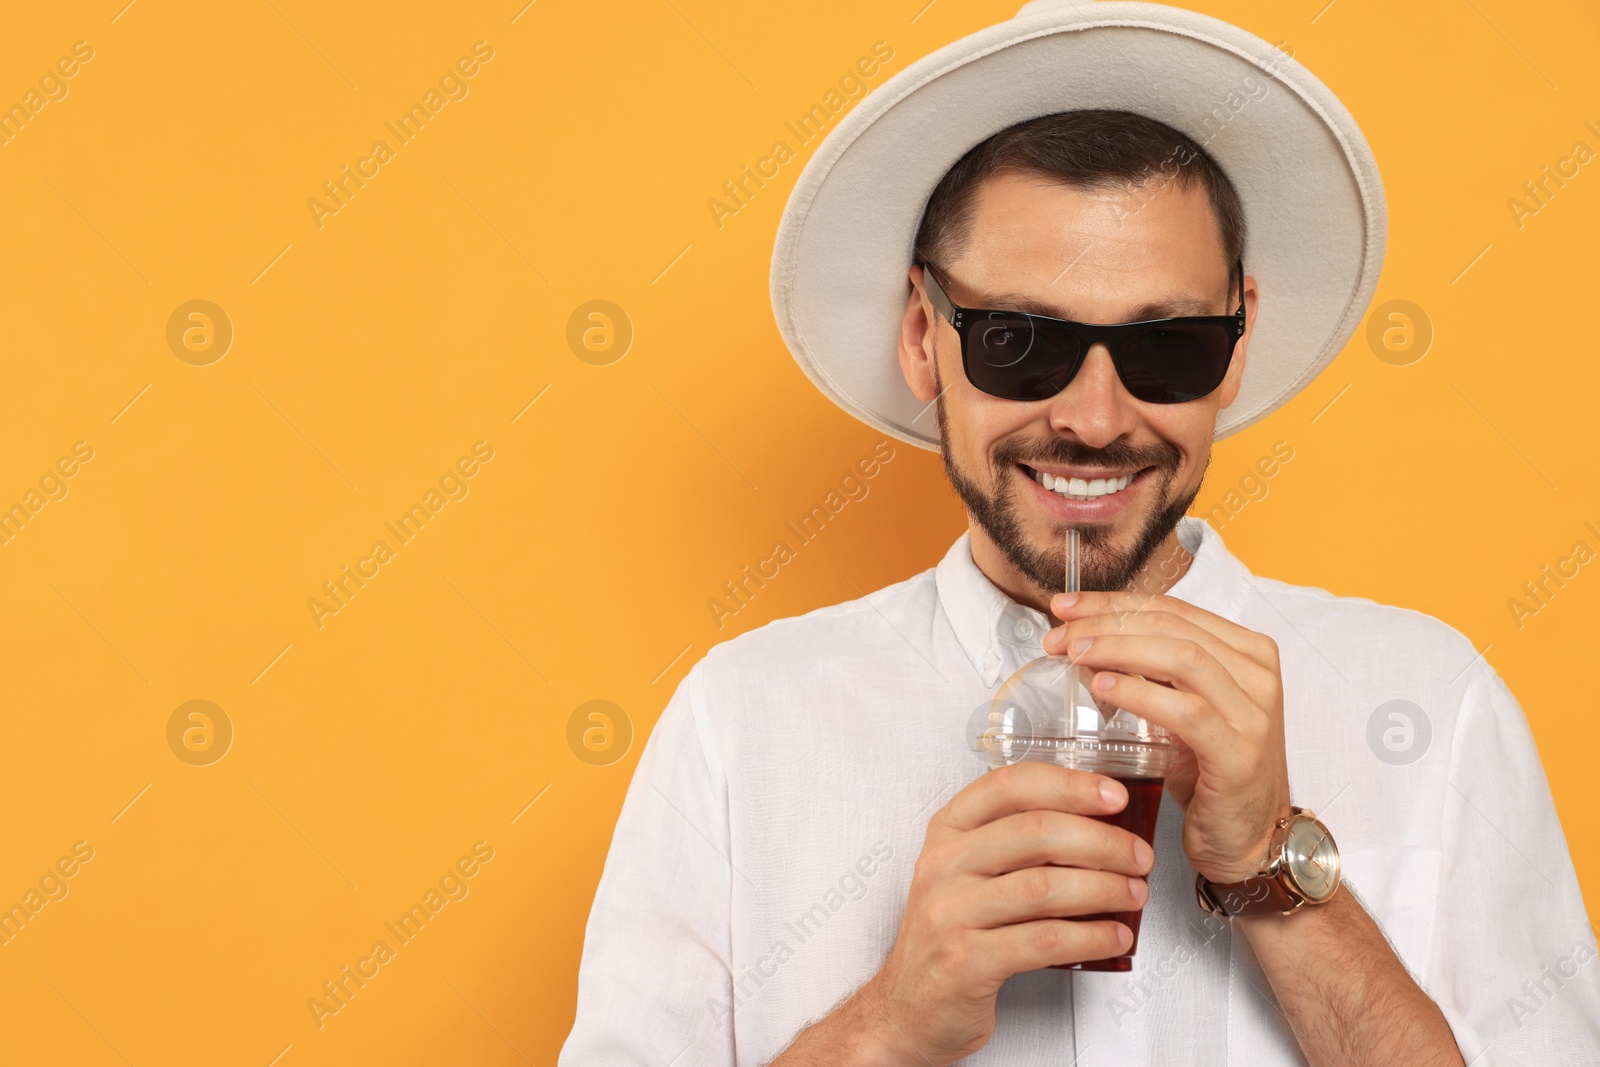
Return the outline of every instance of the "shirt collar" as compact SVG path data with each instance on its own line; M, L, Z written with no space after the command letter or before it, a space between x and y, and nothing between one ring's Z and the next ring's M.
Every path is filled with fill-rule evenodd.
M1050 625L1044 613L1016 602L995 586L973 561L969 530L957 539L934 570L940 602L965 654L986 685L996 685L1003 665L1043 655L1042 640ZM1201 519L1185 516L1176 528L1181 544L1194 557L1188 570L1166 594L1238 623L1253 579L1251 573L1225 546L1220 536Z

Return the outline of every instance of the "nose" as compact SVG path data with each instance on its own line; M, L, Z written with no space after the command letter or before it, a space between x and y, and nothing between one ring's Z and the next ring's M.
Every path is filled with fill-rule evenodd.
M1079 370L1067 387L1050 401L1049 417L1052 428L1063 435L1074 437L1090 448L1103 448L1113 441L1132 432L1136 426L1136 413L1133 407L1133 398L1127 393L1118 376L1107 346L1102 343L1092 346Z

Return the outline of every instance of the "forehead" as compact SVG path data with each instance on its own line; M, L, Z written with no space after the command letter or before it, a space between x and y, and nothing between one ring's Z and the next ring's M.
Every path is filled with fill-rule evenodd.
M1022 294L1088 321L1116 321L1092 316L1152 300L1196 298L1211 304L1221 300L1230 280L1219 227L1204 187L1198 183L1159 182L1091 189L1073 188L1039 174L1004 170L984 180L974 192L968 237L960 257L947 265L969 299L976 294Z

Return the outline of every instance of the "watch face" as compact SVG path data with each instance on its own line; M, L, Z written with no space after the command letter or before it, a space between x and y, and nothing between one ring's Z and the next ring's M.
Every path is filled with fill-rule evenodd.
M1313 818L1300 818L1291 822L1287 829L1285 844L1285 858L1289 873L1299 890L1312 902L1320 902L1328 899L1338 887L1340 878L1340 860L1336 845L1327 829Z

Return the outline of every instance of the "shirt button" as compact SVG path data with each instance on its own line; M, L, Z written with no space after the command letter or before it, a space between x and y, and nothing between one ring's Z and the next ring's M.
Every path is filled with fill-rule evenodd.
M1030 620L1023 618L1017 618L1012 627L1014 635L1019 639L1027 639L1032 637L1034 633L1034 625Z
M999 657L995 652L990 651L985 658L984 663L986 671L993 671L999 666Z

